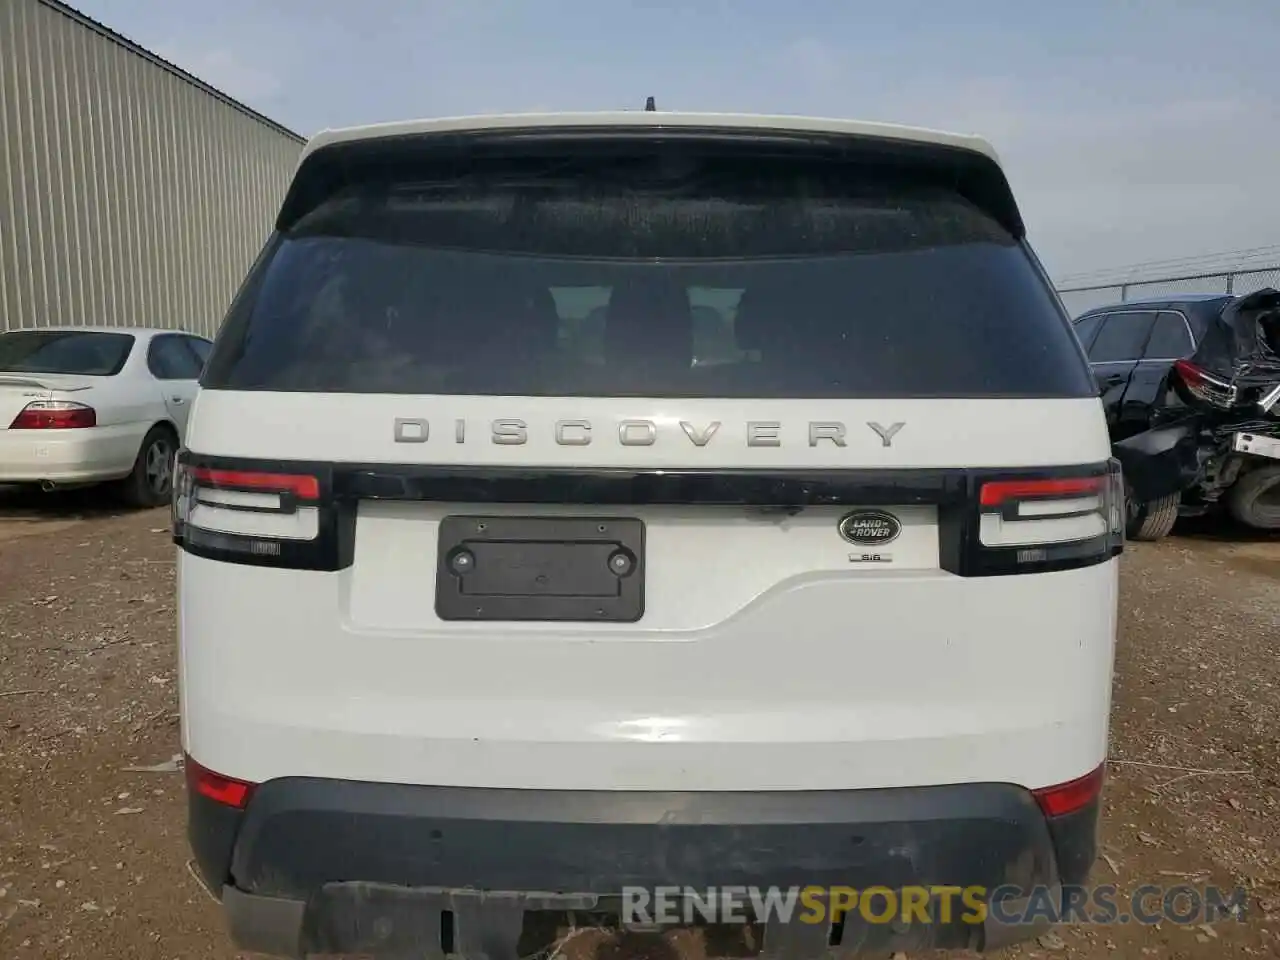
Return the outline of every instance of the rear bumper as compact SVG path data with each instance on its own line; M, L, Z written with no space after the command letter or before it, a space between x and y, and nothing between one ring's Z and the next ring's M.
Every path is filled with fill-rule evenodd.
M689 793L512 790L409 786L289 777L259 785L243 813L192 792L189 802L189 836L201 876L222 901L237 946L282 957L318 953L409 954L442 958L447 947L460 956L510 960L546 945L535 932L559 910L618 916L626 889L651 891L672 886L703 892L727 887L842 888L980 887L1001 899L1083 882L1096 855L1097 803L1061 817L1045 818L1029 790L1002 783L848 791ZM867 922L855 912L846 919L835 949L844 954L939 948L992 949L1042 932L1046 923L1009 923L1016 910L1003 910L1001 922L965 920L959 899L950 922ZM799 904L789 923L775 914L762 929L763 956L817 957L831 948L828 918L804 921Z
M146 426L141 424L125 424L70 430L0 430L0 483L36 483L47 480L57 483L86 483L122 478L132 470Z

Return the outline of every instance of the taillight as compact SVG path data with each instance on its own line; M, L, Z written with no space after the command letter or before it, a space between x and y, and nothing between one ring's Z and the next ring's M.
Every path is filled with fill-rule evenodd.
M189 468L190 478L193 483L204 488L260 493L281 498L288 498L300 501L318 501L320 494L319 478L310 475L221 469L194 466Z
M88 428L96 426L96 411L88 405L69 401L53 400L39 400L28 403L18 414L10 425L10 429L38 429L42 430Z
M1004 476L978 480L976 529L970 539L971 551L964 573L971 575L992 575L1054 571L1086 566L1107 560L1122 552L1125 520L1123 484L1118 461L1110 460L1104 471L1075 475L1047 476Z
M241 810L246 808L254 790L254 784L221 775L207 769L196 762L188 754L184 759L184 769L188 789L193 793L204 797L222 805Z
M1086 808L1100 797L1105 779L1105 763L1087 774L1069 782L1032 791L1034 798L1046 817L1055 817L1073 813Z
M336 570L350 563L353 524L348 512L340 510L334 500L325 471L295 467L270 469L247 465L203 462L186 450L179 453L174 482L172 513L174 542L193 555L228 562L299 569Z
M1175 362L1174 371L1187 392L1195 399L1221 409L1229 409L1238 402L1238 388L1228 381L1214 375L1188 360L1182 359Z

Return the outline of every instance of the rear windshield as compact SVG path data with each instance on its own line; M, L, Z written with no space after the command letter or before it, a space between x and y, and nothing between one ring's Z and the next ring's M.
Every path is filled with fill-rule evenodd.
M459 171L429 167L339 189L272 240L236 302L206 370L204 386L215 389L463 395L852 398L856 397L1093 396L1095 391L1065 314L1024 247L991 216L946 184L880 168L763 159L753 164L690 153L679 161L580 157Z
M19 331L0 334L0 373L27 373L70 374L90 376L115 376L123 368L134 342L133 335L107 332L41 330L37 331Z

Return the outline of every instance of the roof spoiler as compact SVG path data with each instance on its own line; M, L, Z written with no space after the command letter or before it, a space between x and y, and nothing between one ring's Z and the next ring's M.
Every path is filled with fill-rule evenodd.
M708 125L634 126L614 123L599 125L509 127L419 134L399 134L328 144L305 156L296 171L276 220L276 230L285 231L311 210L340 191L355 184L397 176L413 176L412 171L425 160L438 161L461 173L478 158L500 156L531 156L540 151L556 152L573 143L643 144L688 142L771 152L796 151L841 162L869 162L904 170L921 168L992 216L1017 240L1025 238L1025 225L1005 174L996 159L974 150L946 144L835 132ZM653 96L646 102L646 112L655 112Z

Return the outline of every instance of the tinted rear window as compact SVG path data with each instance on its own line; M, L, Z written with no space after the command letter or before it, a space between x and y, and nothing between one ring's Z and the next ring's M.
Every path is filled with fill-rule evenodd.
M206 370L203 385L215 389L474 395L733 397L1092 396L1095 392L1066 317L1023 246L991 216L947 185L889 168L770 158L748 163L705 155L688 146L680 160L578 156L487 170L423 168L419 175L345 186L274 239L236 302Z
M72 374L90 376L114 376L123 368L134 342L133 335L107 332L41 330L37 331L19 331L0 334L0 372L17 373Z

